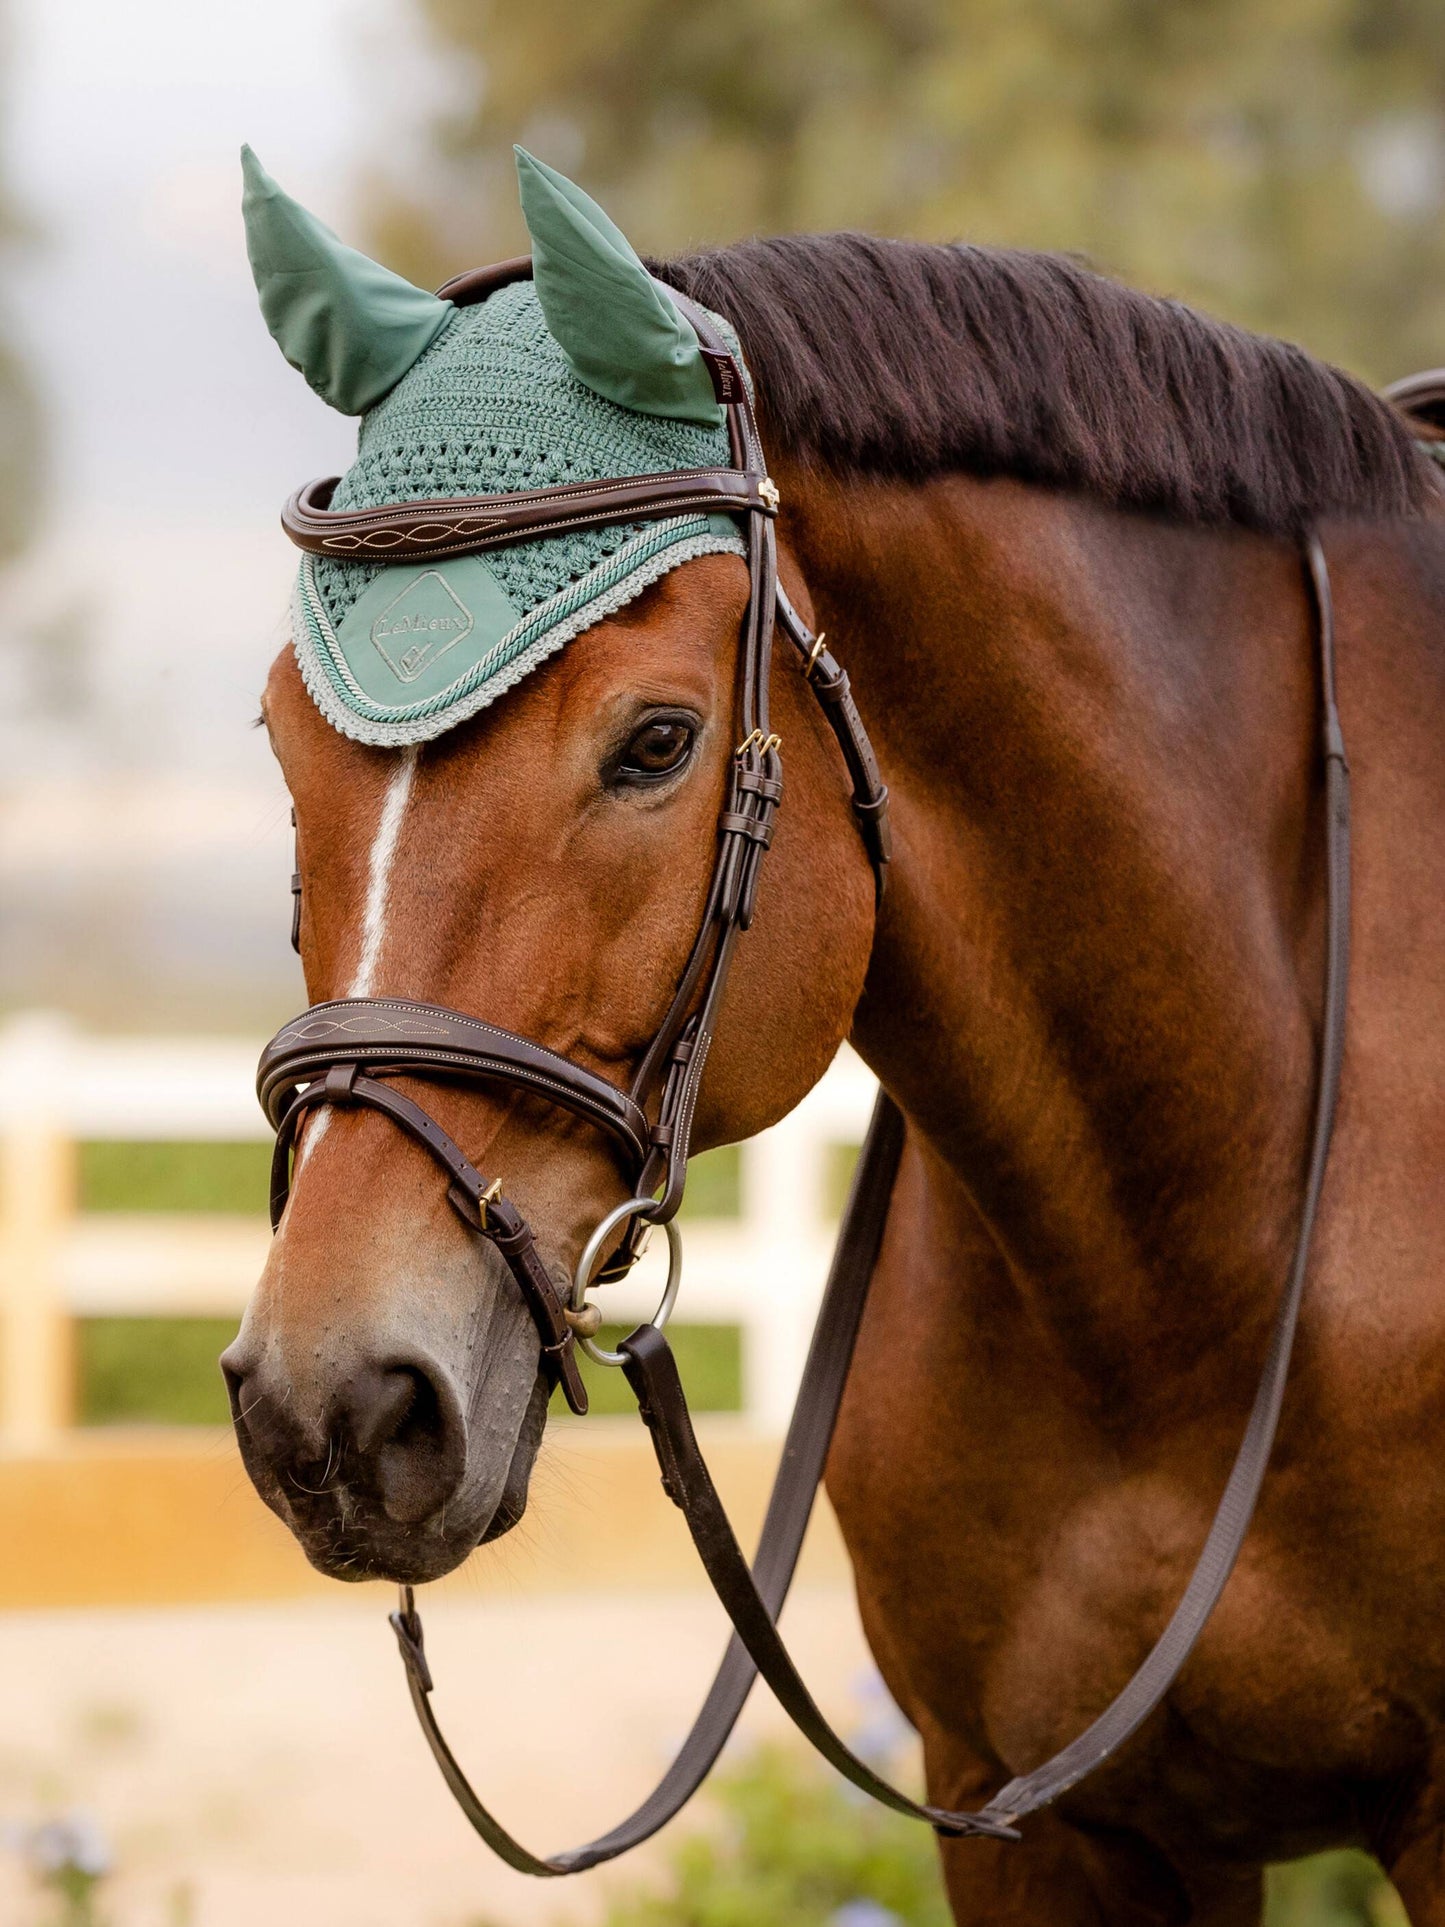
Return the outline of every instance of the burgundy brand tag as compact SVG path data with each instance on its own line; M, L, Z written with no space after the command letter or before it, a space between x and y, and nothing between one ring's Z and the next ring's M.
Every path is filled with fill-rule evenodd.
M710 349L700 343L699 352L711 378L715 394L721 404L730 404L740 399L742 391L741 375L736 362L730 354Z

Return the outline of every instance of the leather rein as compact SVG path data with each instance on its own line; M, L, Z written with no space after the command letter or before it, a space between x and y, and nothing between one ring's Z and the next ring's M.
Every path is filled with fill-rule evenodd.
M1320 747L1325 782L1326 930L1323 1009L1311 1135L1296 1245L1248 1424L1198 1562L1168 1624L1129 1682L1086 1731L1045 1764L1008 1782L980 1811L954 1811L910 1800L849 1750L818 1710L776 1631L826 1460L904 1144L905 1122L887 1093L880 1093L852 1187L757 1552L749 1567L701 1454L663 1324L676 1292L680 1207L696 1101L736 942L752 921L760 869L782 793L781 741L769 728L768 691L775 624L791 644L841 748L880 903L889 856L888 793L842 666L792 607L777 578L774 526L779 492L768 477L751 401L741 370L706 314L672 290L697 332L728 426L732 466L339 513L328 508L335 481L310 483L287 502L282 524L296 545L316 554L395 559L474 552L567 529L663 518L701 507L737 516L746 540L750 593L740 641L737 745L702 922L672 1000L627 1092L538 1044L462 1013L399 998L348 998L314 1006L280 1030L261 1056L257 1093L277 1134L270 1195L273 1228L286 1207L297 1128L315 1106L368 1107L387 1116L441 1165L457 1215L505 1258L539 1333L541 1370L579 1415L588 1409L576 1351L623 1368L653 1441L666 1493L678 1507L734 1632L706 1700L673 1763L647 1800L608 1834L570 1851L539 1857L510 1835L480 1802L437 1725L420 1618L410 1586L392 1616L417 1717L445 1780L474 1830L514 1869L543 1877L575 1873L617 1857L652 1835L691 1799L720 1753L759 1673L808 1741L862 1792L949 1835L1017 1838L1016 1821L1057 1798L1105 1761L1157 1707L1191 1652L1232 1570L1258 1498L1281 1408L1332 1131L1344 1044L1350 889L1348 769L1335 699L1333 611L1325 555L1312 533L1303 542L1319 661ZM389 1080L397 1076L525 1089L585 1119L607 1135L634 1187L590 1237L569 1288L558 1288L522 1215L428 1113ZM610 1354L595 1345L602 1314L586 1297L590 1286L625 1274L651 1224L665 1227L673 1259L663 1307ZM463 306L532 273L526 257L457 278L439 293ZM292 936L299 949L299 876Z

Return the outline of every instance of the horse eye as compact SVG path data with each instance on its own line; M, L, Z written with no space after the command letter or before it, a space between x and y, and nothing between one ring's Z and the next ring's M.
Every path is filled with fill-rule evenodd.
M634 779L655 779L675 773L686 761L693 747L696 731L682 720L661 718L647 723L634 734L620 760L618 775Z

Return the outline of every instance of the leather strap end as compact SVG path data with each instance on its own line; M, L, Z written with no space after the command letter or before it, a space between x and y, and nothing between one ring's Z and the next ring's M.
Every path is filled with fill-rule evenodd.
M590 1408L586 1386L581 1374L574 1336L569 1332L566 1342L555 1350L544 1351L544 1359L555 1374L555 1383L560 1385L570 1410L575 1416L585 1416Z
M341 1107L350 1105L354 1100L353 1086L360 1066L354 1061L339 1061L331 1064L325 1073L324 1088L325 1102Z
M429 1695L433 1690L433 1681L424 1651L423 1631L419 1615L412 1611L395 1610L388 1617L397 1639L404 1665L421 1693Z
M892 856L892 839L889 812L890 797L887 787L883 786L873 798L854 798L853 809L870 857L877 867L888 864Z
M662 1486L667 1498L686 1513L688 1502L687 1482L672 1439L673 1426L691 1427L671 1351L662 1333L649 1323L638 1327L618 1346L624 1361L622 1370L638 1401L639 1415L648 1429L658 1461ZM656 1404L660 1398L671 1400L671 1423L664 1423Z
M849 693L850 685L847 673L828 647L824 646L813 655L804 671L805 676L812 686L819 701L829 706L837 704Z
M766 847L771 841L771 822L765 817L755 817L736 811L728 810L721 813L718 826L722 832L739 835Z

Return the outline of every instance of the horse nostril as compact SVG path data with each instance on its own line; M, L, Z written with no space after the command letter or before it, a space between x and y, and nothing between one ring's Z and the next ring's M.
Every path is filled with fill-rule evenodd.
M437 1512L456 1489L465 1471L466 1437L460 1401L445 1379L416 1362L397 1363L363 1370L350 1380L341 1415L347 1443L356 1454L346 1473L373 1482L387 1515L400 1524L415 1524Z
M426 1377L410 1366L364 1373L354 1384L350 1400L352 1440L361 1457L370 1458L380 1447L400 1443L408 1430L423 1439L439 1430L435 1417L438 1405L436 1394Z
M328 1374L298 1375L271 1354L254 1355L236 1341L220 1359L242 1455L262 1494L286 1516L300 1510L375 1504L397 1525L414 1526L442 1511L463 1480L467 1461L467 1430L462 1404L446 1372L426 1358L404 1357L355 1364L339 1382Z
M242 1426L245 1416L244 1387L252 1366L243 1349L239 1336L220 1356L218 1361L225 1385L233 1419L237 1426Z

